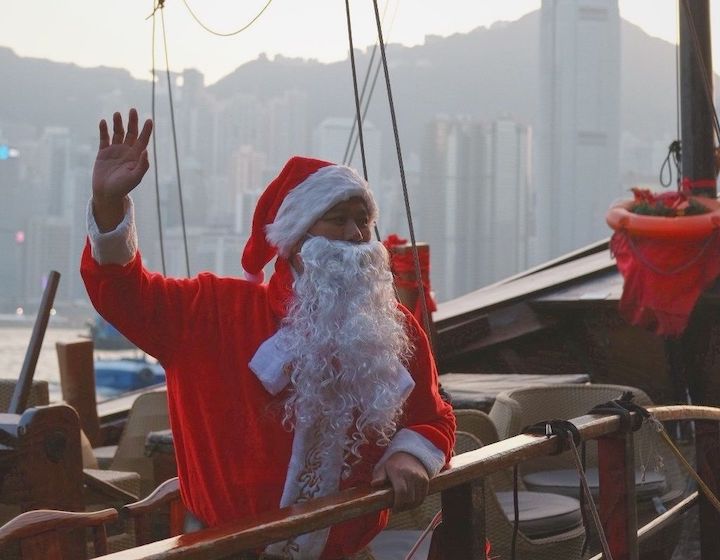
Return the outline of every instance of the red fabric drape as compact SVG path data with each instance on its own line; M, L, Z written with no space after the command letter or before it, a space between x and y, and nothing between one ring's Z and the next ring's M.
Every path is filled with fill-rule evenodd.
M657 239L633 236L621 231L615 232L611 239L610 248L617 261L617 267L625 279L620 305L620 313L629 323L649 329L659 336L679 337L686 327L691 312L701 293L712 284L720 274L720 236L717 231L705 239Z
M390 261L391 269L395 278L395 283L398 288L403 288L417 292L419 287L416 277L414 259L412 250L401 252L392 249L407 246L407 240L391 233L383 242L390 254ZM418 251L424 294L428 312L436 311L437 306L431 294L429 274L430 268L429 251ZM424 328L424 320L422 316L422 304L419 296L412 311L413 315Z

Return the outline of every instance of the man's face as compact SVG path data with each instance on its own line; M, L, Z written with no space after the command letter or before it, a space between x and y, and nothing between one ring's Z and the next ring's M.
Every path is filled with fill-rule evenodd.
M361 197L353 197L334 206L318 219L308 231L311 236L321 236L331 240L354 242L368 242L371 238L371 230L372 226L366 205Z

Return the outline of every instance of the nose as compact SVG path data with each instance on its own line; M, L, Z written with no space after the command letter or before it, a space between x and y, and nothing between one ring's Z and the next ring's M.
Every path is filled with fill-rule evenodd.
M346 224L344 240L351 242L359 242L363 240L363 235L361 230L357 224L354 220L348 220L347 224Z

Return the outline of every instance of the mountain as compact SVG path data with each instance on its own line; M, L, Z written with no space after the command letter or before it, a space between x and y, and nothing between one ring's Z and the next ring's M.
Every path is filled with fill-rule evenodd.
M507 116L532 124L537 110L538 74L539 14L537 10L513 22L505 22L444 38L429 36L423 45L410 47L392 44L387 47L391 79L401 138L406 150L417 150L425 123L437 114L474 116L485 119ZM81 68L75 65L17 56L9 49L0 47L0 123L65 126L84 135L95 134L94 123L88 126L88 116L108 111L113 102L149 106L149 81L133 79L126 70L107 68ZM622 128L643 139L657 139L675 131L675 54L673 45L649 36L635 25L622 20ZM306 91L310 102L308 110L311 128L326 117L354 115L351 75L347 61L325 64L310 60L261 56L205 89L221 101L241 92L273 97L293 88ZM387 157L392 157L390 122L384 83L381 72L368 118L383 129ZM358 73L363 76L370 56L370 49L357 53Z

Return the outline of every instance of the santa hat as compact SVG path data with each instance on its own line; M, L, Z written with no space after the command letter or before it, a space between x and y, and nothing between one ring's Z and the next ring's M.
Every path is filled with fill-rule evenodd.
M249 280L259 283L263 281L263 268L277 254L285 258L289 256L292 249L314 223L333 206L354 197L361 197L365 202L372 221L377 220L378 208L366 181L350 168L311 158L296 156L288 161L278 176L268 186L260 197L254 213L251 233L242 255L242 265Z

